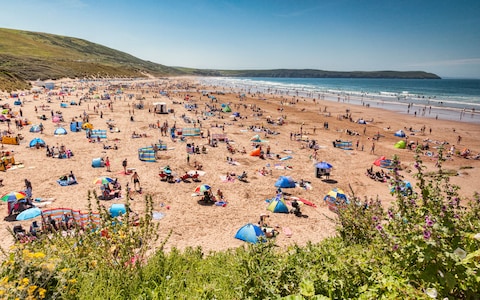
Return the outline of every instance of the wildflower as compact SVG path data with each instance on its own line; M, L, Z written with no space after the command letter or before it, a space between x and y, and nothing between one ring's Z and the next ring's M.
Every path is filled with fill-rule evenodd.
M393 214L392 210L388 210L388 214L389 218L393 219L394 218L394 214Z
M376 226L376 229L380 231L384 228L379 224L379 225Z
M465 258L467 254L466 251L460 248L458 248L452 252L460 258L460 259L464 259Z
M374 222L378 221L378 217L377 216L373 216L372 219Z
M436 289L434 288L427 288L426 290L426 294L431 298L435 299L437 297L438 293Z
M46 295L46 290L42 288L40 288L39 291L39 297L40 299L44 299Z
M426 216L425 219L426 225L430 227L433 226L434 223L433 220L430 219L429 216Z
M31 285L33 286L29 286L28 290L28 294L30 295L34 293L34 292L37 288L37 286L35 285Z
M393 244L392 250L394 251L398 250L399 246L400 245L396 244L394 246Z
M427 240L431 237L431 232L427 230L424 230L423 235L424 239Z
M22 285L26 285L25 286L29 284L29 279L27 278L23 278L21 282L22 282Z

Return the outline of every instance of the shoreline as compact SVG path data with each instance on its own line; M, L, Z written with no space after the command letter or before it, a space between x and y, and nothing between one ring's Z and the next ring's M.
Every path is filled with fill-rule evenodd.
M199 81L214 87L218 87L213 83L219 83L219 87L226 87L234 89L242 93L282 96L283 97L298 97L321 100L327 100L331 102L351 102L356 105L364 105L366 104L379 106L382 105L385 109L407 115L411 113L412 117L416 111L416 116L443 120L458 121L468 123L480 124L480 103L463 103L434 99L411 95L407 95L395 93L383 92L376 94L372 93L347 91L327 89L321 91L310 88L307 92L304 86L295 87L275 86L253 80L238 82L239 79L222 77L220 82L217 78L199 77ZM443 106L443 103L448 103L452 105L451 107ZM472 107L477 108L473 111Z

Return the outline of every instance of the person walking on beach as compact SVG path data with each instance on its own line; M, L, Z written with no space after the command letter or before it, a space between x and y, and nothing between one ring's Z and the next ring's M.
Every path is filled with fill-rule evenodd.
M371 147L370 154L374 154L375 147L375 143L373 142Z
M126 175L127 171L127 159L125 158L122 163L122 165L124 169L124 172Z
M133 175L132 176L131 180L133 181L134 187L136 190L137 188L137 183L138 185L138 189L140 189L140 185L139 176L137 172L135 171Z
M110 167L110 162L109 157L106 157L105 161L105 165L107 169L107 172L111 172Z

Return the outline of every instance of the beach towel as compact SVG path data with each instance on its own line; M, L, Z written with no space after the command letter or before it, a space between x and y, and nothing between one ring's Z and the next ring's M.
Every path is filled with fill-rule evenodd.
M222 182L233 182L235 181L235 177L233 176L231 176L230 180L229 178L228 180L226 175L220 175L220 178Z
M57 180L57 183L61 186L67 186L77 184L77 181L63 180Z
M207 173L205 171L195 170L191 170L187 172L190 176L196 175L195 174L196 172L199 176L203 176Z
M279 160L283 161L287 160L292 159L292 156L287 156L282 158Z

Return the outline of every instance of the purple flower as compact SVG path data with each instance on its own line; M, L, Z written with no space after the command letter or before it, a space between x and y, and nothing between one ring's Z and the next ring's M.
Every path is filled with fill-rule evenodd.
M426 216L425 219L426 225L430 227L433 226L434 222L434 221L429 218L429 216Z
M399 247L398 243L397 245L396 243L392 248L393 251L396 251Z
M374 222L378 221L378 217L377 216L373 216L372 219Z
M424 239L427 240L431 237L431 232L427 230L424 230L423 235Z
M376 226L376 229L380 231L382 231L383 228L380 224Z
M394 217L394 215L392 211L390 210L389 209L388 214L389 218L393 219Z

